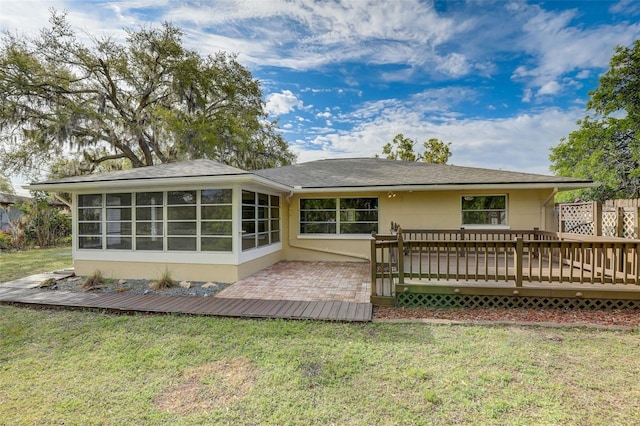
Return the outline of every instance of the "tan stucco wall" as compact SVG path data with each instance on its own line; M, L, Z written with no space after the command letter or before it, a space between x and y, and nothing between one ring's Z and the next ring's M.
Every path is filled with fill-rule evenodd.
M284 259L284 255L282 250L278 251L253 260L242 263L238 268L238 279L242 279L254 274L259 271L280 261Z
M222 282L227 283L237 281L239 274L239 267L235 265L217 265L197 264L175 263L161 263L130 261L124 262L89 260L74 260L74 264L75 274L81 276L93 274L97 269L107 278L130 279L157 279L163 274L166 268L170 273L172 279L177 280L210 281Z
M497 191L493 190L477 191L396 192L396 197L388 198L388 191L345 194L346 193L296 195L290 198L290 203L283 202L283 247L285 260L353 260L368 259L370 255L370 242L367 238L345 239L343 235L338 238L319 238L299 236L299 198L347 197L360 197L371 196L379 198L379 234L388 234L391 221L398 223L405 229L459 229L461 225L461 197L465 195L508 195L508 227L514 230L524 230L536 228L543 230L553 230L553 200L543 209L543 204L552 193L552 189L536 189L534 190L517 190Z
M238 265L195 264L191 263L165 263L130 261L125 262L119 261L75 260L74 264L75 274L81 276L91 275L98 269L106 278L129 279L158 279L166 269L170 272L172 279L179 280L208 281L231 283L251 275L283 259L283 251L278 251Z

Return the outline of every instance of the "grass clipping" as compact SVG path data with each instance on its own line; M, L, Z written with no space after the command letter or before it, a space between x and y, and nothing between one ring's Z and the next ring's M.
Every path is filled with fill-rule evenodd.
M248 360L240 358L229 361L221 361L209 363L188 369L183 373L179 382L169 386L154 399L154 405L162 411L182 416L207 412L215 408L225 407L245 396L256 385L256 371Z

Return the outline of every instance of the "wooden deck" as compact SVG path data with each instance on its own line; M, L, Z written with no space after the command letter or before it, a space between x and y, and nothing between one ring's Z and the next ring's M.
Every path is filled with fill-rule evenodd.
M372 320L372 304L336 301L302 301L249 299L183 296L149 295L138 295L122 293L84 293L53 290L28 289L0 287L0 303L8 303L47 307L100 309L118 312L173 313L195 315L253 318L267 318L300 319L355 322L368 322Z

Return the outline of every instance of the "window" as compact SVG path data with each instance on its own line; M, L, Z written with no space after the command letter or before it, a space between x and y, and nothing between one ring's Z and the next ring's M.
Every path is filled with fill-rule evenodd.
M280 214L279 209L280 197L276 196L248 191L242 191L242 250L247 250L272 244L280 241Z
M162 192L151 192L147 193L136 193L136 250L152 250L161 251L164 249L163 210L164 200Z
M300 234L369 234L378 230L378 198L318 198L316 199L300 199Z
M232 228L233 224L232 189L207 189L183 191L94 194L78 196L78 249L134 250L141 251L188 251L231 252L233 248ZM279 228L275 234L271 233L271 240L279 236Z
M101 194L91 194L87 195L78 195L78 248L83 249L102 249L102 223L103 211L102 213L103 200Z
M118 193L114 194L106 194L106 228L107 240L106 238L107 249L124 250L130 250L132 247L132 206L132 199L130 193Z
M477 196L467 195L462 197L462 225L507 225L507 199L506 195Z
M197 208L196 191L169 191L167 194L167 249L170 251L196 251L197 237Z
M232 189L212 189L201 191L201 251L232 251Z

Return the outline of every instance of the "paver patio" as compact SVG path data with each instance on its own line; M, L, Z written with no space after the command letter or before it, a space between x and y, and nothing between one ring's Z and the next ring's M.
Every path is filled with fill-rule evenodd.
M369 303L370 291L369 262L330 262L308 261L281 261L251 276L236 282L231 286L218 293L217 297L232 298L275 300L320 301L338 301L362 303Z

